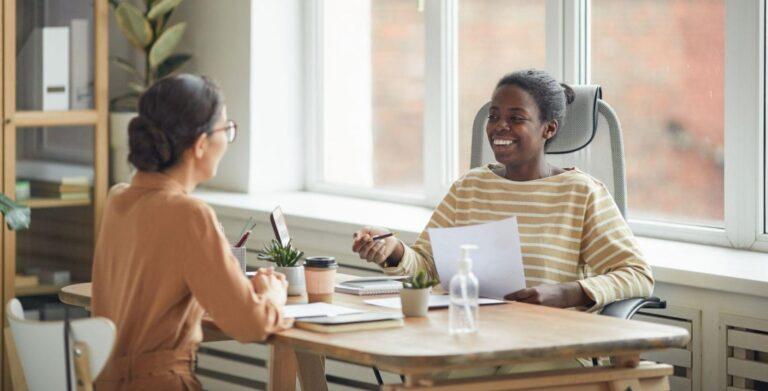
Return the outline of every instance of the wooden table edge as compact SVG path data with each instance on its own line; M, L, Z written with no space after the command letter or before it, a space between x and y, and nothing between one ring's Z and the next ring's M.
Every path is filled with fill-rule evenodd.
M441 370L446 369L456 369L478 367L477 356L464 354L425 356L401 355L388 355L371 353L346 349L339 351L331 347L315 344L309 341L298 340L278 333L270 337L264 344L274 345L278 344L299 351L308 352L351 363L374 366L380 369L402 374L432 372L437 368ZM494 359L482 360L481 366L490 366L583 358L617 356L637 356L643 353L671 348L683 348L688 344L690 337L685 329L680 329L684 332L677 336L657 339L643 346L634 346L621 349L601 347L581 353L572 353L573 346L558 347L552 351L557 354L532 356L526 355L527 351L518 351L507 355L495 353Z

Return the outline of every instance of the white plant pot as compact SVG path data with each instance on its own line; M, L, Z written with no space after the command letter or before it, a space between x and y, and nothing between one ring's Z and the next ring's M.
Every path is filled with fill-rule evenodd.
M135 171L128 161L129 148L128 135L128 126L130 122L138 113L133 112L114 112L109 114L110 152L111 183L129 182Z
M306 286L305 279L304 266L296 266L292 267L276 267L274 270L285 275L288 283L288 292L287 292L289 296L297 296L306 293Z
M431 288L419 289L413 289L403 288L400 292L401 306L403 315L407 317L422 317L426 316L428 309L429 299Z

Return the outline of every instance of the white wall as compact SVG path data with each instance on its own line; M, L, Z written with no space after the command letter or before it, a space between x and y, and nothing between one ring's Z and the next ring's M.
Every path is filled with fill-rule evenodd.
M251 83L250 62L251 54L249 42L251 15L251 1L237 0L188 0L181 3L174 18L175 22L183 21L187 23L187 30L178 52L189 52L194 56L186 70L208 76L216 80L223 89L226 99L229 118L237 122L240 128L236 142L229 147L229 151L220 164L217 177L209 182L210 186L233 191L247 191L250 183L248 172L251 157L248 152L253 132L250 109L250 89Z
M250 166L252 181L250 191L278 190L296 190L304 187L303 165L305 152L304 130L306 113L304 101L305 95L304 66L312 66L304 61L303 0L258 0L251 3L251 60L250 69L252 78L250 107L252 119L253 138L251 142L252 159Z
M297 190L303 187L302 158L305 149L301 140L304 110L303 97L303 34L301 0L264 0L256 1L234 0L186 0L179 8L174 20L188 22L187 32L180 49L194 55L188 70L212 77L220 83L226 96L229 117L239 124L238 137L221 163L217 177L206 185L218 189L245 192L269 190Z
M322 114L323 132L322 143L324 155L322 177L328 183L355 185L369 187L373 185L373 133L368 129L373 129L372 118L371 31L371 7L370 0L360 0L352 2L326 1L323 8L322 64L320 73L322 82Z

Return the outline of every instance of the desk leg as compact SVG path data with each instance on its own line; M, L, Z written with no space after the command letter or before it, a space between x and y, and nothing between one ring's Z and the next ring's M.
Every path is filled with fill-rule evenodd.
M321 355L297 351L295 352L298 363L299 371L299 379L302 391L327 391L328 389L325 372L325 357Z
M297 367L296 356L293 350L289 347L282 345L270 345L269 373L268 388L271 391L295 391L297 372Z

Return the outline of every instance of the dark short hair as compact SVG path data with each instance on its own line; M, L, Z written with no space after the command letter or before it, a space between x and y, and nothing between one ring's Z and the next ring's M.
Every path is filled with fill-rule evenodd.
M223 96L217 84L204 76L188 74L178 74L161 79L146 90L139 99L138 115L132 119L129 125L129 162L139 170L146 171L163 171L175 165L187 149L192 146L199 136L210 131L220 115L223 105Z
M559 125L562 125L566 112L566 106L574 101L575 94L572 88L566 84L558 83L554 78L544 71L532 69L527 69L508 74L501 78L497 84L496 88L513 85L518 87L529 93L534 99L540 112L540 120L543 121L557 120Z

